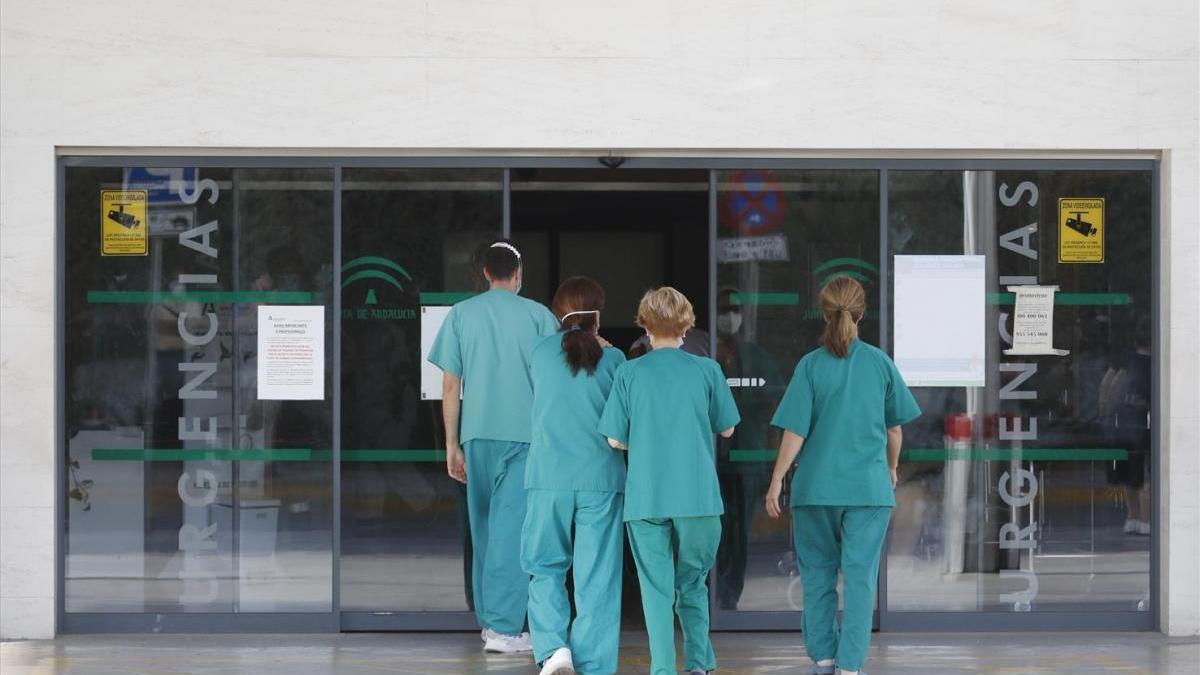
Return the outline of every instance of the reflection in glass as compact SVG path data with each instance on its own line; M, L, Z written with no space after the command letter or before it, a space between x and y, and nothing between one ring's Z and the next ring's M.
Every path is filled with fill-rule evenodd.
M471 609L470 554L464 489L446 475L440 401L421 399L421 348L423 308L447 306L481 289L473 258L478 247L500 235L502 224L502 172L497 170L396 170L348 169L343 173L342 340L342 494L341 609L364 611L446 611Z
M66 362L67 512L65 603L67 612L189 612L330 611L332 566L330 389L323 401L260 401L257 397L257 310L262 304L322 304L329 297L332 232L332 171L232 171L220 169L70 168L66 172ZM140 194L147 204L146 223L130 223L129 232L146 236L146 255L104 256L96 222L101 189ZM326 317L326 340L333 325Z
M889 247L892 254L986 254L989 282L987 385L984 389L915 388L924 415L907 428L888 559L888 608L893 611L1047 611L1082 610L1149 611L1149 534L1151 226L1150 175L1146 172L937 172L889 171ZM1011 357L1001 351L1010 344L1012 306L1006 286L1029 283L1060 286L1054 317L1054 346L1071 351L1067 356ZM1105 198L1106 260L1096 264L1059 263L1059 198Z
M870 298L878 297L879 251L879 178L875 171L731 171L718 173L717 313L717 358L731 383L742 418L733 438L719 442L718 470L725 508L715 574L717 607L727 610L797 610L802 608L802 590L797 573L789 521L768 519L761 503L779 444L779 433L768 424L798 359L816 346L823 323L816 301L823 282L834 274L849 274L863 281ZM872 306L860 328L864 339L877 344L879 333L879 310Z

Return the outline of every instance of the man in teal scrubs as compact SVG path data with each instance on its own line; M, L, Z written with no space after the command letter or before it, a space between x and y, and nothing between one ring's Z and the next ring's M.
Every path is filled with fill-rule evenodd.
M534 386L533 433L526 470L527 512L522 541L522 566L530 575L528 620L536 659L545 675L573 672L589 675L616 673L621 615L620 603L623 548L622 511L626 471L623 456L611 448L596 428L619 366L626 361L622 351L605 345L596 333L604 300L603 289L594 281L584 277L571 277L562 283L552 304L554 313L562 317L562 332L543 339L534 350L531 367ZM573 574L576 617L573 622L566 586L568 568Z
M509 241L494 242L484 253L484 273L490 284L490 290L453 306L433 343L428 360L443 371L443 402L448 474L466 485L473 554L472 577L475 610L487 651L507 653L531 650L528 634L524 632L529 579L520 566L520 535L526 509L524 484L525 463L531 437L530 416L532 389L528 367L535 342L558 329L558 322L545 306L519 296L522 274L520 254Z
M683 335L695 320L690 302L677 290L666 287L647 293L639 306L638 323L650 333L652 351L619 367L598 428L614 447L629 449L624 515L637 568L650 649L652 673L659 675L675 672L674 624L673 609L677 612L684 635L685 668L691 673L706 673L717 666L709 635L707 576L714 561L721 534L720 515L724 512L717 477L713 434L730 437L740 417L725 378L717 362L680 351Z
M860 283L848 277L836 277L821 291L821 307L827 323L821 347L802 357L771 423L785 430L765 504L770 517L779 518L782 479L799 453L791 494L795 547L804 591L803 632L809 657L814 661L811 673L834 673L834 662L843 673L857 673L866 659L882 547L894 502L895 475L902 438L900 425L916 419L921 412L894 363L884 352L857 339L857 325L865 313L865 295ZM843 576L843 618L840 632L837 623L839 568Z

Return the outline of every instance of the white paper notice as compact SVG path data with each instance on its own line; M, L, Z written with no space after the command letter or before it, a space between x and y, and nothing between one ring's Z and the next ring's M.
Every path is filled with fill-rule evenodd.
M258 307L257 362L258 399L266 400L324 400L325 380L324 338L325 308L321 306L293 305L266 305Z
M1067 355L1070 351L1053 348L1053 325L1054 303L1057 286L1010 286L1009 291L1015 293L1015 303L1012 336L1013 340L1012 347L1003 351L1008 355Z
M895 278L894 307L895 362L908 386L979 387L985 386L985 327L986 289L984 256L964 255L896 255L894 259Z
M421 400L442 400L442 371L436 366L428 362L428 358L434 341L451 308L450 306L422 306L421 311L421 342L420 346L421 372Z

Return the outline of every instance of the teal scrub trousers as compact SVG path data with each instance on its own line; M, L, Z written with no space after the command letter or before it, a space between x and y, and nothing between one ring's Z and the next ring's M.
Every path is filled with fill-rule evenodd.
M678 614L684 640L685 670L698 669L709 671L716 668L716 659L709 636L709 600L706 580L714 561L721 534L720 516L691 517L632 520L627 523L631 547L637 569L651 656L651 672L655 675L675 674L674 612Z
M467 478L466 489L473 551L472 578L475 612L481 628L489 628L503 635L518 635L524 630L529 580L520 564L520 539L526 508L524 478L529 444L485 439L475 439L464 444Z
M795 542L803 592L803 635L808 655L814 662L834 658L839 668L852 671L860 670L866 658L870 638L879 564L892 507L882 506L794 506L792 510ZM837 623L838 598L837 588L839 567L843 576L843 618L840 632Z
M623 555L623 536L622 523L623 495L618 492L530 489L527 493L527 512L522 540L521 565L530 576L528 614L535 661L541 663L563 647L571 649L575 671L585 675L615 673L617 669L621 616L621 583ZM572 571L577 616L573 623L565 585L568 568Z

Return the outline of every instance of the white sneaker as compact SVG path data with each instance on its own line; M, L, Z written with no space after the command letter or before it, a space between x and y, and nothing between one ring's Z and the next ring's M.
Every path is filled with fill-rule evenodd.
M485 643L490 639L495 638L500 635L490 628L485 628L481 630L481 640Z
M569 649L564 647L557 650L544 662L540 671L539 675L575 675L576 672L573 667L572 655Z
M1151 533L1151 527L1149 521L1142 521L1140 520L1136 522L1136 534L1144 536L1149 536Z
M1123 530L1123 534L1133 534L1137 532L1137 521L1128 518L1125 522Z
M496 634L486 640L484 648L485 652L506 654L532 652L532 647L529 633L525 632L515 636L511 636L500 634Z

